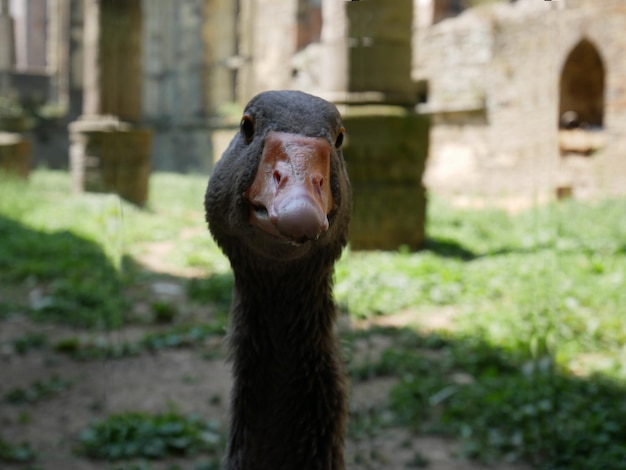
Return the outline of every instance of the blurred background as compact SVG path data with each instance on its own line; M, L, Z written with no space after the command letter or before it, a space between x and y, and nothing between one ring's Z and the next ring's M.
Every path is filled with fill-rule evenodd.
M271 89L300 89L335 102L344 117L347 133L344 152L355 196L349 247L336 267L336 297L342 312L339 330L352 385L347 459L348 469L472 469L487 465L500 469L626 469L626 346L626 61L626 3L622 0L234 0L0 0L0 424L0 469L215 469L223 452L230 380L223 344L233 279L227 262L212 241L204 224L203 195L211 170L238 129L243 106L257 93Z

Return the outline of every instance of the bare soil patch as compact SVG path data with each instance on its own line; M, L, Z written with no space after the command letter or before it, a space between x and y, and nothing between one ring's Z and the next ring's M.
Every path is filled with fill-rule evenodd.
M174 409L183 414L197 414L205 418L219 421L225 430L228 420L228 406L231 375L223 354L207 355L207 347L189 348L165 348L155 352L141 351L136 355L114 359L79 360L54 350L53 345L65 339L76 338L79 342L95 344L104 341L113 344L137 342L145 334L170 327L151 324L129 326L113 332L93 332L61 326L33 322L19 314L0 321L0 423L3 438L13 444L28 442L38 453L36 468L51 470L100 470L116 468L115 463L90 460L76 454L80 433L91 423L112 414L130 411L158 413ZM417 435L406 429L373 427L371 431L357 437L348 437L346 453L347 468L351 470L425 468L436 470L478 470L484 466L458 458L459 448L456 442L433 437ZM160 243L142 259L154 273L161 273L139 292L130 294L135 300L131 310L138 319L153 300L165 298L175 302L182 317L209 322L210 312L189 301L184 288L185 277L194 273L172 273L162 255L170 248ZM355 383L351 387L351 411L356 414L373 412L384 413L388 406L388 394L396 382L394 378L376 378ZM4 399L10 391L18 387L26 389L36 382L50 380L53 376L68 382L68 387L51 396L32 403L14 405ZM392 346L391 340L382 336L373 335L354 343L351 360L357 363L375 362L385 349ZM149 467L156 470L176 468L193 470L203 456L186 459L172 459L151 462ZM47 344L20 354L15 347L15 341L32 334L44 335ZM387 319L394 326L410 323L416 316L411 312L402 312ZM455 312L442 312L432 327L444 327L454 318ZM27 469L28 465L0 463L2 469ZM492 468L511 470L523 468L502 464ZM352 327L364 328L369 325L361 324Z

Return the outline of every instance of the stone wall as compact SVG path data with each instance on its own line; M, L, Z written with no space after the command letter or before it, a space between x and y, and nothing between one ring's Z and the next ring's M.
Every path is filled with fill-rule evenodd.
M242 3L240 26L241 44L240 53L244 62L240 70L242 76L238 94L240 101L244 103L261 91L290 88L292 76L292 59L297 49L297 22L298 0L256 0Z
M556 153L557 129L558 118L555 100L557 88L555 55L559 38L554 36L556 16L547 1L525 10L523 5L504 5L494 10L493 24L494 32L492 59L486 72L486 102L489 124L489 153L481 166L481 170L488 183L481 182L481 187L496 193L533 194L551 190L556 184L557 157Z
M429 81L429 99L424 108L434 116L427 184L438 191L480 193L495 195L553 195L559 186L573 186L574 195L626 192L623 151L626 144L626 86L626 64L622 58L626 49L626 3L616 0L601 2L586 0L551 2L520 0L512 5L500 4L471 9L454 19L449 19L419 32L415 38L418 51L413 71L414 78ZM580 41L588 41L596 48L605 68L604 109L602 135L606 146L574 166L572 160L560 155L558 146L561 77L567 57ZM484 113L483 123L476 123L476 113ZM572 166L577 168L578 176L572 176ZM595 72L585 70L580 73L591 74Z
M142 4L144 21L143 46L142 56L143 64L143 89L142 110L144 123L151 126L154 132L152 161L155 169L170 171L188 171L210 168L211 139L207 120L209 112L206 82L207 58L204 40L205 0L144 0Z

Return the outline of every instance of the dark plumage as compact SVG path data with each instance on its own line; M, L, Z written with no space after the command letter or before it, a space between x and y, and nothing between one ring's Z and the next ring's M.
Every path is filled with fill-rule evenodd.
M343 130L341 118L335 106L319 98L297 91L273 91L259 94L247 104L240 129L212 173L205 198L206 217L213 237L230 260L234 273L235 282L229 342L234 378L231 408L231 426L225 469L233 470L344 470L343 452L347 407L346 379L333 327L337 310L332 295L333 266L346 243L351 204L350 187L341 149Z

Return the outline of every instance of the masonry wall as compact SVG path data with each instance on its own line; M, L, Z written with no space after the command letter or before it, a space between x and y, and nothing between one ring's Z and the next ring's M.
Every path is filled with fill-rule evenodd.
M549 2L538 2L529 9L522 5L507 6L496 10L494 20L493 58L485 81L487 88L487 105L489 120L489 154L483 168L484 176L488 183L484 187L491 193L516 193L535 194L550 191L557 185L558 169L557 139L558 105L558 66L557 59L559 38L556 32L556 18Z
M203 31L205 0L144 0L142 4L144 21L143 50L143 120L154 130L152 162L155 169L171 171L189 171L209 167L208 159L211 151L211 141L207 121L208 114L205 82L206 58L204 50Z
M413 72L415 78L428 80L430 94L425 109L433 114L430 158L426 184L440 191L479 193L490 195L553 195L559 186L574 186L574 195L626 194L626 63L623 59L626 47L626 3L622 1L564 0L558 3L520 0L512 5L501 4L471 9L454 19L449 19L420 32L416 37L418 52ZM596 46L605 66L604 127L597 134L606 143L599 151L585 158L562 157L559 153L559 83L565 60L575 46L585 38ZM476 120L482 109L484 113L483 124Z
M292 80L292 58L296 52L297 42L297 22L298 0L255 0L242 3L240 26L240 51L242 62L240 84L238 92L240 100L244 103L257 93L268 90L289 88Z

